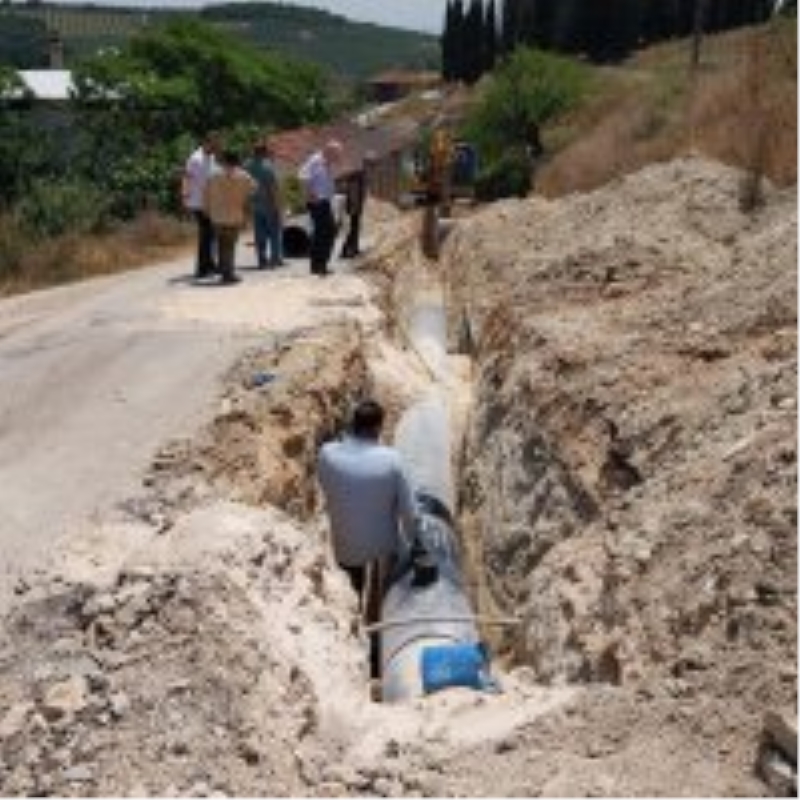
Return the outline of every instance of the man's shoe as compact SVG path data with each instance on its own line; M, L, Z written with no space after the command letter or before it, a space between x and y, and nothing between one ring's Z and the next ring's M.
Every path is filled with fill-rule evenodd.
M241 278L236 275L229 275L223 277L221 281L221 285L228 285L237 284L241 282Z

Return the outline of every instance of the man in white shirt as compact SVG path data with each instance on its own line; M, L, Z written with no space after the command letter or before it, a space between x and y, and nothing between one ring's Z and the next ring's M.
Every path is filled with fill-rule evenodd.
M347 572L355 591L361 596L367 579L367 568L375 563L400 555L408 549L415 533L417 515L413 490L399 452L395 449L381 444L379 440L384 418L383 408L374 400L364 400L354 409L349 434L343 440L328 442L320 450L318 461L318 477L325 496L330 523L333 552L339 566Z
M335 168L342 158L343 148L340 142L330 139L322 149L309 157L299 170L298 176L305 190L307 206L313 225L310 259L311 273L322 276L330 275L328 266L337 234L332 203L335 192Z
M208 181L217 168L215 156L219 149L219 139L217 134L209 133L204 138L202 143L187 160L182 181L182 197L185 208L190 211L196 221L198 241L195 271L195 278L203 278L214 274L219 269L215 255L216 244L213 225L205 209L205 192Z

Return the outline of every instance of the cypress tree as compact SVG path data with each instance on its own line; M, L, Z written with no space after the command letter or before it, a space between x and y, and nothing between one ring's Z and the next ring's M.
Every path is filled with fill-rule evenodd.
M490 0L486 10L483 32L484 48L483 73L494 69L497 60L498 42L498 37L497 18L495 0Z
M471 0L470 6L465 16L464 33L462 39L464 47L464 69L463 78L469 83L475 83L481 75L483 70L484 36L483 37L484 20L482 0Z
M518 32L520 5L520 0L503 0L500 41L500 51L504 57L512 53L516 46L518 41Z
M448 82L453 80L453 67L452 60L453 38L453 20L452 22L453 9L451 0L448 1L446 8L443 29L440 39L441 55L441 68L442 78Z
M463 4L462 0L454 0L451 21L452 27L451 50L452 80L466 80L465 52L465 17Z

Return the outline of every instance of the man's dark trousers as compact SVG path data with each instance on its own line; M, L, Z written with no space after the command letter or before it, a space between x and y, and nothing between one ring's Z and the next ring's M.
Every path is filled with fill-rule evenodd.
M333 215L332 206L328 199L307 204L312 221L313 228L310 257L312 273L324 275L328 273L328 267L336 237L336 227Z
M360 254L360 247L359 243L361 223L361 212L350 215L350 227L340 255L344 258L352 258Z
M215 234L212 222L206 213L196 209L193 213L197 225L198 235L198 244L196 266L196 277L204 277L217 272L217 264L214 257L215 239Z

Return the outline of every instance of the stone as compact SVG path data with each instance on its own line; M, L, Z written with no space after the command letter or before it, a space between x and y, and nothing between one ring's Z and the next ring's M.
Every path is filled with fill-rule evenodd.
M56 683L47 690L42 701L42 711L48 719L57 719L75 714L86 707L88 700L89 689L87 680L81 676L72 676L66 680Z
M759 771L763 779L775 796L782 797L796 796L797 790L797 781L796 770L781 755L777 750L766 749L762 752L759 762Z
M787 713L783 713L772 710L766 713L764 717L764 731L775 745L793 764L797 765L797 721Z
M62 774L62 776L66 781L75 783L82 782L88 782L93 780L95 776L94 771L89 765L82 764L73 766L65 770Z
M109 698L109 703L111 712L114 717L120 718L126 714L131 708L131 701L127 694L118 691Z
M30 714L34 707L32 703L28 702L23 702L13 705L0 720L0 742L11 738L23 730Z

